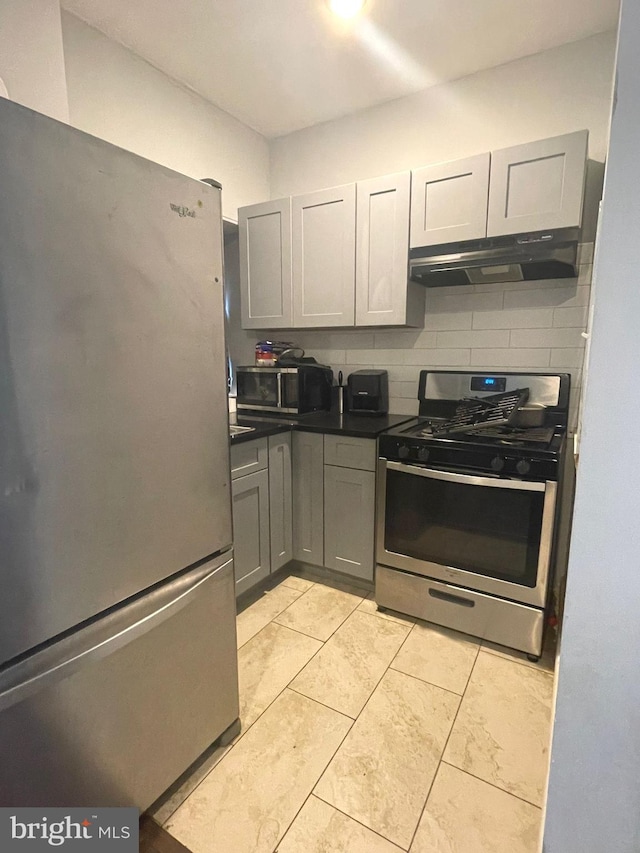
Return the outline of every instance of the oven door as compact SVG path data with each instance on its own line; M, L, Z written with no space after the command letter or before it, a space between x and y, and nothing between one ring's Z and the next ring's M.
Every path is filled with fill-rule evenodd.
M530 605L545 607L552 547L557 485L554 481L533 482L445 472L381 459L379 465L377 529L377 561L382 564Z

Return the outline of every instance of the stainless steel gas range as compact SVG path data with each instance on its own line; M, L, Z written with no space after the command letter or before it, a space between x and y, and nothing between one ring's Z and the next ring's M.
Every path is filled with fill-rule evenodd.
M545 612L553 567L558 495L563 463L570 388L569 374L545 374L421 371L419 389L420 417L379 436L379 453L375 598L379 607L392 609L526 652L533 659L541 654ZM540 422L535 426L518 426L533 415Z

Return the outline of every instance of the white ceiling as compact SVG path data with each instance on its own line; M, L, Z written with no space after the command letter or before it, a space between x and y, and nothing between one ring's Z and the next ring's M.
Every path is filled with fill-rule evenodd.
M618 0L367 0L366 13L348 24L333 17L322 0L62 0L62 6L129 48L160 69L267 137L277 136L409 94L439 82L450 80L614 28L617 24Z

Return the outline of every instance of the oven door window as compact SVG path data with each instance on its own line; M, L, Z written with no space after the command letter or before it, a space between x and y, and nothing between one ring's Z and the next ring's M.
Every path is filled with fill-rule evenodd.
M259 372L238 370L236 374L237 388L237 402L249 405L278 407L278 397L277 372Z
M456 483L403 472L387 470L385 530L385 547L388 551L425 561L456 568L532 588L536 587L545 491L529 491Z

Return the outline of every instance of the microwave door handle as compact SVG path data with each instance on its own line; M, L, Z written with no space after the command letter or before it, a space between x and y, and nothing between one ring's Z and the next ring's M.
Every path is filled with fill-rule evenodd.
M484 486L494 488L509 489L517 491L525 491L544 492L548 485L544 482L536 482L467 475L430 469L403 463L399 463L388 461L386 465L387 469L398 471L408 474L421 476L426 478L462 484Z
M281 409L283 404L282 399L282 372L276 373L277 391L277 407Z

